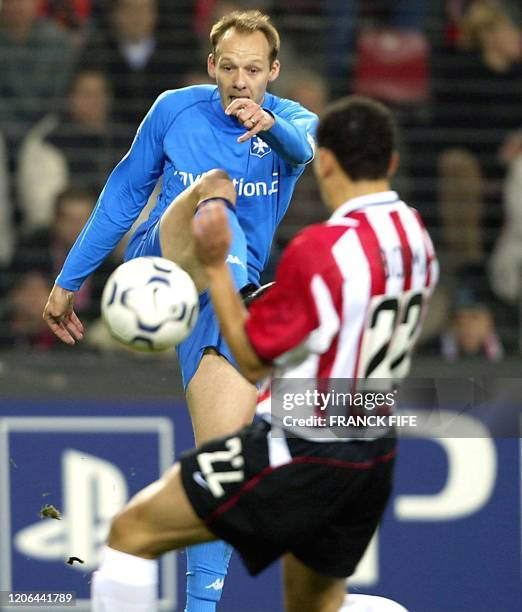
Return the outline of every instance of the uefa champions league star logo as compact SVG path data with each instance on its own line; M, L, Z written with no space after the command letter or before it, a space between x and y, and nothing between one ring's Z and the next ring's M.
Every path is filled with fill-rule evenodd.
M271 152L271 149L268 144L264 142L261 138L257 136L251 140L250 154L261 158Z

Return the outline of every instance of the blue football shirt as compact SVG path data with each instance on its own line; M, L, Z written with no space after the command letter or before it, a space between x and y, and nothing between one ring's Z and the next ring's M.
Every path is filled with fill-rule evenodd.
M237 216L248 242L248 281L256 283L268 259L274 234L289 205L295 185L306 164L313 156L313 137L318 117L297 103L266 93L262 107L275 117L275 126L244 143L238 143L237 138L247 131L235 118L225 115L216 85L202 85L164 92L156 101L140 126L130 150L113 171L100 195L95 209L71 250L56 281L59 286L69 290L78 290L85 278L96 269L129 229L145 205L159 178L163 175L162 190L148 220L137 229L129 245L129 250L158 219L174 199L203 173L214 168L224 169L233 181L237 192Z

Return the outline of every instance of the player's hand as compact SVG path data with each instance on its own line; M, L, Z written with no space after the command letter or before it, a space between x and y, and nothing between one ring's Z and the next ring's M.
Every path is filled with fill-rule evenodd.
M266 111L258 104L252 100L247 98L239 98L234 100L225 110L225 114L235 116L238 120L248 131L237 139L241 143L248 140L260 132L268 130L274 125L275 121L274 117Z
M222 202L216 201L207 203L199 210L192 223L195 240L195 248L197 256L201 262L205 267L218 267L224 264L231 245L232 237L227 215L226 208Z
M78 341L83 339L84 328L82 323L74 312L73 308L74 298L74 292L66 290L54 284L43 313L43 318L56 336L66 344L73 345Z

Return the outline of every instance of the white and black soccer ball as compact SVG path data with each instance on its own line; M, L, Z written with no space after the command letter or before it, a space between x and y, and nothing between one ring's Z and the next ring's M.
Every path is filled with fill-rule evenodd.
M199 303L197 290L190 276L178 266L169 260L158 257L141 257L124 262L110 276L105 286L102 296L102 316L112 336L123 344L142 351L159 351L171 348L184 340L191 332L197 320L199 312Z

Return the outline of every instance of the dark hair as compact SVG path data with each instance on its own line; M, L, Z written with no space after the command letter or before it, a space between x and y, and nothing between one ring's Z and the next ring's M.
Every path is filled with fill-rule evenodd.
M280 38L277 30L272 24L268 15L264 14L257 10L252 10L242 11L238 10L230 13L224 16L217 22L213 26L210 33L210 40L212 47L214 56L216 55L218 43L226 32L233 27L239 34L252 34L260 30L265 36L269 44L270 50L269 54L270 66L277 57L280 45Z
M396 125L391 111L384 105L368 98L357 96L350 96L341 99L328 106L321 117L317 133L318 145L332 151L345 173L353 180L377 180L387 176L391 156L396 147Z
M92 76L99 77L103 79L106 90L109 95L111 94L111 85L107 73L103 67L93 62L90 62L86 60L80 64L75 72L71 76L68 83L67 93L69 96L73 94L80 80L86 76Z

